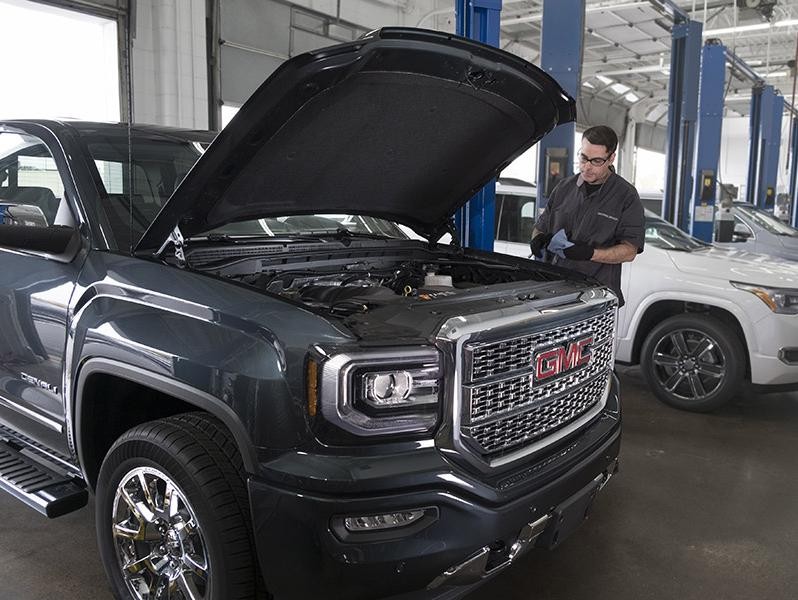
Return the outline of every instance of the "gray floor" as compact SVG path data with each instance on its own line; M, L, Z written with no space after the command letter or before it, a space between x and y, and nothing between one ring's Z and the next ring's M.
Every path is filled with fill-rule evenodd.
M798 450L798 393L742 397L715 415L697 415L670 410L657 402L647 391L636 369L622 373L625 425L621 471L600 496L589 521L555 552L533 551L505 573L469 596L468 600L636 600L657 599L792 600L798 596L798 484L795 455ZM106 600L110 598L97 555L91 509L49 522L4 494L0 493L0 599L27 600Z

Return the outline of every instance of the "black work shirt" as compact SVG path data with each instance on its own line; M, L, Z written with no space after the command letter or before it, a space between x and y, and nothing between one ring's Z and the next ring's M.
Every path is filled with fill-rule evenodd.
M569 241L586 243L596 248L606 248L625 242L632 244L639 253L643 251L645 236L644 210L635 187L612 171L604 183L591 193L587 193L587 185L579 173L560 182L554 190L545 209L538 219L535 228L542 233L553 234L564 228ZM574 261L554 256L552 262L595 278L611 288L618 295L621 306L624 302L621 290L621 264L606 264L590 261Z

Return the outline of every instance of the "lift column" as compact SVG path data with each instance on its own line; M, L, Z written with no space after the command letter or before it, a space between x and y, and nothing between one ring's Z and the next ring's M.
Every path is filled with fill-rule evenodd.
M716 200L717 176L721 142L726 55L724 46L717 40L708 40L702 51L700 83L700 103L697 130L697 145L694 172L695 184L690 213L692 217L690 225L690 232L693 236L708 242L713 241L714 209Z
M461 246L493 251L495 219L495 180L490 180L455 216L455 225L459 234ZM500 29L500 16L502 0L455 0L456 34L496 47L499 47Z
M667 164L662 217L686 231L690 231L690 209L693 192L692 175L696 123L698 110L698 93L701 52L702 24L692 20L680 20L675 23L672 30L672 41L669 92Z
M585 0L544 0L543 7L540 67L547 73L553 77L570 96L576 99L580 91L585 15ZM572 175L575 159L573 155L575 124L571 122L557 126L538 143L537 198L538 215L544 209L554 185L560 180Z
M784 108L784 97L776 93L772 96L769 122L762 123L766 136L763 141L764 149L761 165L763 188L759 195L760 206L769 210L773 210L775 206L781 138L781 127Z
M750 134L749 167L746 197L747 201L757 206L765 207L768 202L768 191L771 193L770 205L771 209L775 198L775 183L777 171L777 167L771 166L773 151L771 147L776 105L776 95L773 86L759 84L752 88L752 95L750 115ZM779 104L779 112L783 109L783 98ZM778 146L775 153L776 163L778 162ZM778 118L780 128L781 117L779 113ZM779 131L776 137L780 137Z
M798 228L798 135L798 119L794 119L792 125L790 157L790 179L789 196L791 205L791 209L790 213L792 226Z

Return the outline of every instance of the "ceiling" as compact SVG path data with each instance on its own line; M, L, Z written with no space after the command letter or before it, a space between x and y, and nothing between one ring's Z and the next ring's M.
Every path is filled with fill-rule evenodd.
M597 99L630 110L635 120L659 124L667 120L667 108L672 20L660 11L648 0L587 0L586 5L581 97L583 103ZM704 39L718 38L765 81L781 91L789 103L792 96L794 64L798 31L798 0L677 0L675 4L693 19L704 23ZM504 0L501 19L501 46L534 62L538 62L539 56L543 0ZM748 115L752 82L729 69L727 73L726 104L727 114Z

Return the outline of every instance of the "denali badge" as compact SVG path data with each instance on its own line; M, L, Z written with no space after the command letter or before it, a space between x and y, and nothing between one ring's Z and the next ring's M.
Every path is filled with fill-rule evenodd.
M535 381L541 381L566 372L589 363L593 355L587 347L594 341L593 335L579 340L571 342L564 346L553 347L536 355L534 359L535 373Z

